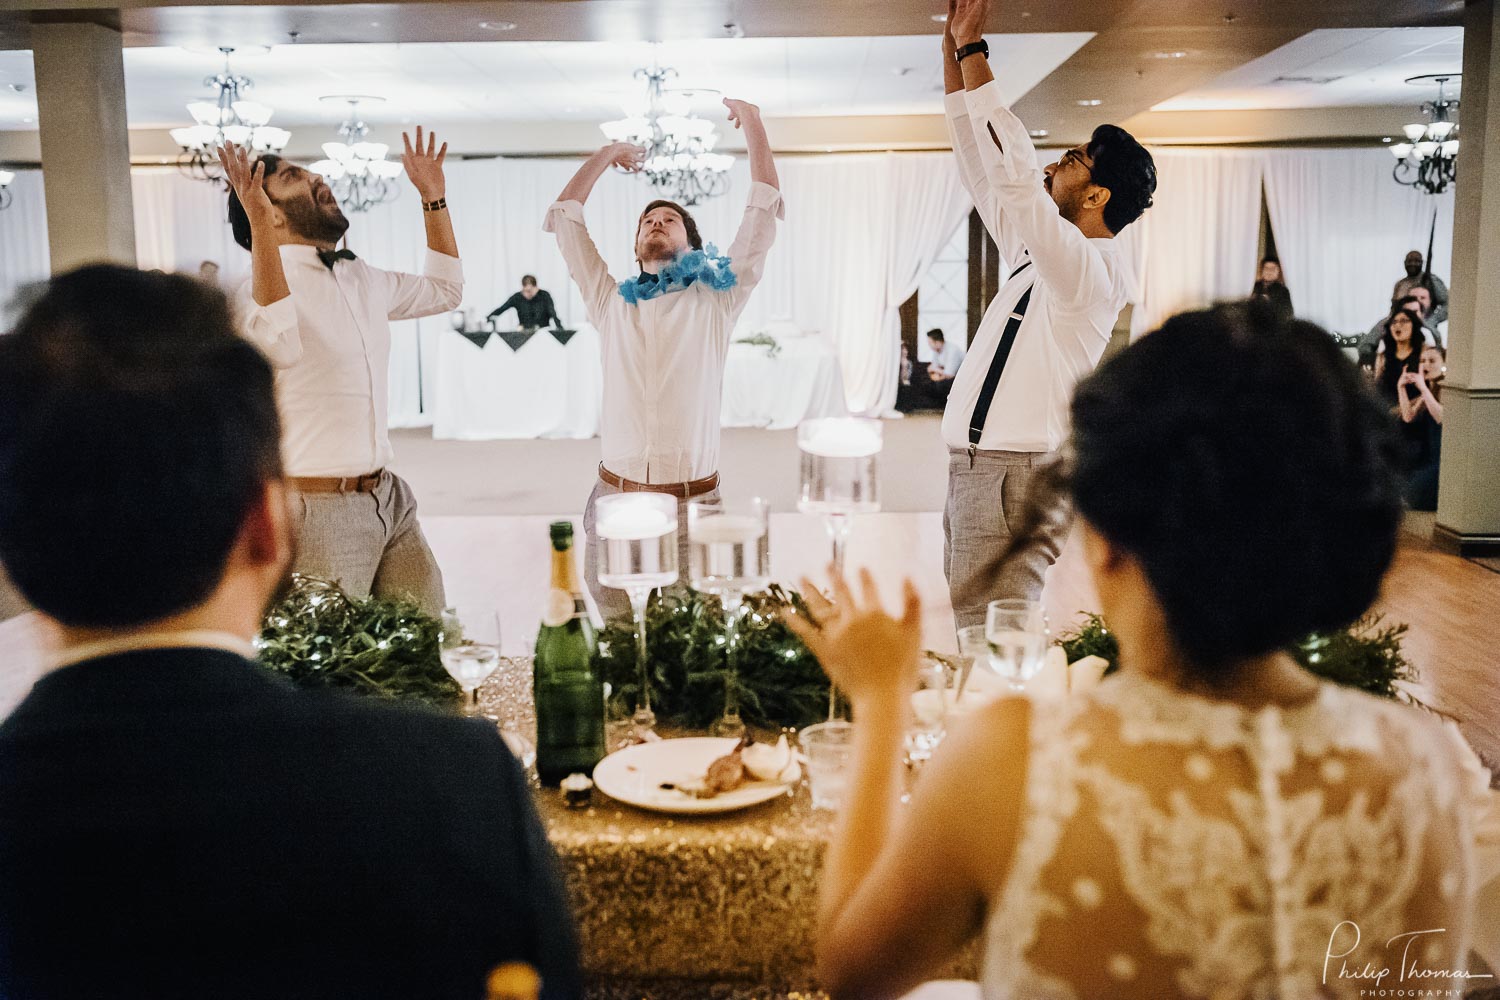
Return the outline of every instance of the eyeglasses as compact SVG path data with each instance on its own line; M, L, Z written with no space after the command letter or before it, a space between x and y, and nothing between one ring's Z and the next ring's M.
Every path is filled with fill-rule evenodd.
M1092 174L1093 164L1086 160L1084 154L1075 149L1068 149L1061 156L1058 161L1060 167L1070 162L1075 162L1084 167L1092 179Z

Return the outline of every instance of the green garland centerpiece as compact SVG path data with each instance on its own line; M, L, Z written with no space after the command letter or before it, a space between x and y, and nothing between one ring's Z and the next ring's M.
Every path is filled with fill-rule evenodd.
M725 684L735 683L742 717L748 725L767 728L802 727L826 719L830 684L816 659L782 621L786 615L806 611L800 596L773 583L766 592L747 594L738 627L737 671L727 673L724 611L718 598L678 586L653 596L647 608L646 623L652 703L660 721L685 729L708 729L718 717L724 704ZM626 618L608 622L600 633L595 665L611 688L611 708L627 716L635 705L638 688L634 625Z
M268 614L256 642L260 663L302 687L339 689L386 699L410 699L452 709L462 692L440 663L441 622L425 614L412 602L379 598L350 599L336 584L298 574L289 593Z
M768 358L775 358L781 352L781 346L774 336L762 331L736 341L734 343L763 347Z
M1400 643L1408 630L1407 624L1383 625L1381 616L1372 614L1360 618L1346 629L1314 634L1285 650L1304 668L1324 679L1379 696L1415 705L1422 705L1406 686L1419 681L1419 671L1404 657ZM1098 656L1109 663L1103 674L1107 676L1119 669L1119 650L1117 640L1100 615L1090 613L1076 626L1059 637L1058 643L1065 651L1069 664L1088 656Z

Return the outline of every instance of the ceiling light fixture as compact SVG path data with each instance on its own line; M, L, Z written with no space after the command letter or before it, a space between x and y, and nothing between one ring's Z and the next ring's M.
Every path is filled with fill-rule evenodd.
M1153 58L1159 60L1176 60L1185 58L1190 54L1186 51L1182 50L1163 50L1150 53Z
M948 17L946 13L941 13L939 14L935 14L931 16L931 20L938 23L947 23Z
M1094 107L1099 106L1103 103L1101 99L1080 99L1074 102L1077 106L1084 107Z
M691 96L708 91L664 90L663 83L677 75L676 69L654 66L636 70L634 76L646 82L646 98L625 103L626 118L603 123L599 128L611 141L632 143L646 149L642 174L666 196L688 207L723 194L728 188L728 172L735 159L730 155L713 152L719 135L711 121L691 115Z
M403 171L402 163L386 159L388 144L365 141L370 129L357 113L360 102L384 102L384 98L365 95L332 95L320 98L321 101L343 101L349 105L349 117L339 126L338 133L344 141L324 143L322 148L327 158L313 163L310 169L326 177L341 207L352 212L363 212L396 196L398 190L395 180Z
M494 31L511 31L517 29L517 23L506 21L481 21L478 26L482 29Z
M0 210L6 210L12 203L13 198L10 188L11 183L15 180L15 175L13 171L0 169Z
M178 158L178 167L191 177L228 188L218 158L218 148L226 142L231 142L257 153L279 153L289 142L292 133L268 124L274 112L269 106L242 99L241 92L252 89L253 83L249 78L233 74L229 65L233 47L219 47L226 64L221 73L205 78L203 86L216 88L216 101L193 101L186 106L196 125L171 130L170 136L183 150Z
M1044 139L1048 137L1050 133L1047 129L1037 128L1028 131L1029 136L1034 139Z
M1456 161L1460 145L1454 113L1460 108L1459 100L1446 98L1444 87L1450 80L1462 79L1460 73L1411 77L1406 83L1424 86L1434 82L1439 86L1436 100L1421 105L1421 111L1432 119L1428 123L1409 123L1403 129L1407 141L1392 144L1388 148L1397 161L1392 176L1398 183L1435 195L1443 193L1456 179Z

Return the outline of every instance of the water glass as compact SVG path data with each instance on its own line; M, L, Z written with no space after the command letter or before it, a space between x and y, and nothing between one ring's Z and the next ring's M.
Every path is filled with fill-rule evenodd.
M918 765L927 761L945 736L946 720L954 705L954 672L941 662L924 660L918 669L916 686L911 696L912 724L907 734L907 757L910 762Z
M1040 602L1021 599L992 601L987 608L986 637L989 648L988 668L1010 683L1012 688L1019 689L1043 667L1047 643L1047 626Z
M500 658L500 622L498 613L491 609L449 608L443 611L441 619L440 658L445 668L465 693L463 715L470 717L479 716L478 689L497 668Z
M853 743L853 724L841 719L809 726L801 732L800 741L807 760L807 768L812 804L815 809L836 810L843 804L852 767Z
M696 591L722 596L727 607L731 602L737 604L744 594L765 589L770 580L769 537L768 525L769 505L758 497L744 502L716 500L691 502L688 509L689 565L691 585Z

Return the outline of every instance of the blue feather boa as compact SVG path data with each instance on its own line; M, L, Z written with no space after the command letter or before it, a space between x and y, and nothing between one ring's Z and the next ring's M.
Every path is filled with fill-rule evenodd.
M633 279L619 282L618 291L628 304L636 304L701 282L717 292L735 287L738 278L732 270L730 257L720 256L714 244L709 244L702 250L690 250L660 270L654 282L645 274Z

